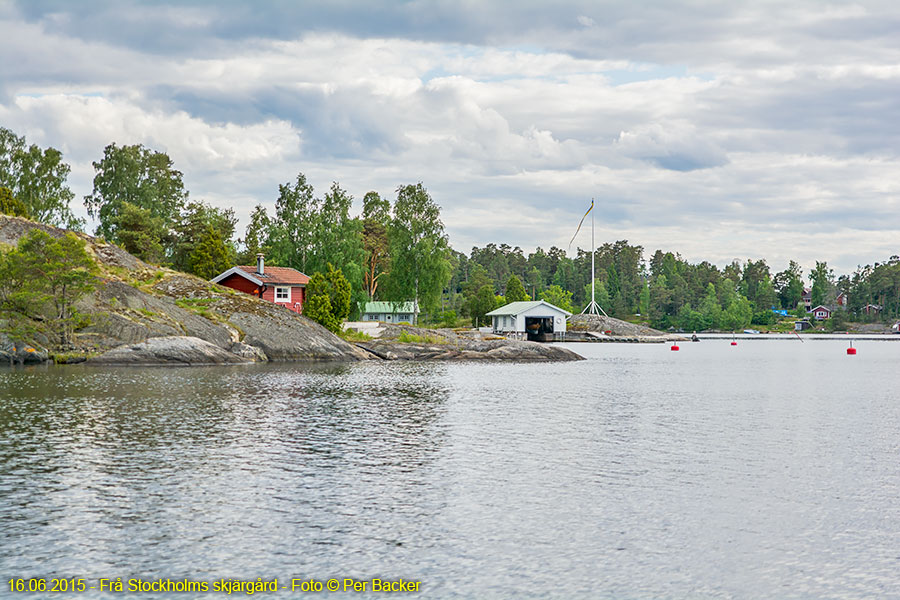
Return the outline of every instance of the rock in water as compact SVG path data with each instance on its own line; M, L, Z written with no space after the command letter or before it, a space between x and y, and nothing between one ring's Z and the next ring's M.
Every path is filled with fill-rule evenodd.
M385 360L430 360L447 361L470 360L493 360L519 362L548 362L585 360L582 356L565 348L535 342L502 340L486 341L460 340L454 343L401 343L377 340L357 343L358 346Z
M114 348L101 355L88 360L88 364L113 365L213 365L251 363L255 361L251 358L246 358L236 355L200 338L184 336L150 338L141 343Z
M268 358L260 348L239 342L236 342L231 345L230 350L232 353L240 357L248 359L255 362L267 362Z
M0 332L0 364L7 363L29 364L46 362L49 357L47 350L35 347L29 344L23 342L10 339L6 334Z

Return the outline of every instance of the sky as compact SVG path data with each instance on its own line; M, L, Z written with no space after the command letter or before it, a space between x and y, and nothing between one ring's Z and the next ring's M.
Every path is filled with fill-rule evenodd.
M803 1L557 1L399 0L272 1L0 0L0 124L38 145L59 148L70 166L76 214L86 216L81 199L92 191L93 166L109 143L138 144L169 154L193 199L236 210L241 235L254 205L273 209L280 185L303 173L322 196L335 180L354 197L357 213L368 190L394 200L398 186L421 181L437 202L452 246L463 253L488 243L567 249L579 220L594 198L597 245L622 239L644 246L646 259L657 249L676 252L691 262L766 259L774 273L794 259L807 269L824 260L840 275L900 252L900 3ZM583 229L570 249L590 247L590 229Z

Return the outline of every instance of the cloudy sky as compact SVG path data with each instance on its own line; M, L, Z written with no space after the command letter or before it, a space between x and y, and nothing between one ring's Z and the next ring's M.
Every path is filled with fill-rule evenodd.
M60 148L73 169L69 184L79 198L91 192L92 166L108 143L141 144L169 153L194 198L234 209L244 225L254 204L274 206L278 186L303 172L321 194L336 180L359 201L371 189L393 199L397 185L422 181L440 206L453 247L462 251L491 242L565 248L592 196L597 202L597 243L622 239L644 246L647 258L656 248L677 251L692 262L766 258L774 272L793 259L808 267L824 259L840 274L900 253L900 9L897 2L751 1L554 1L400 0L272 1L0 0L0 123L39 145ZM588 248L589 233L575 243Z

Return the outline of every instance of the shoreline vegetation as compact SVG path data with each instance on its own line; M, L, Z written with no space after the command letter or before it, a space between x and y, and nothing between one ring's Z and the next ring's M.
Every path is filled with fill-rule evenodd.
M22 240L40 239L46 246L63 239L87 258L81 271L87 284L69 299L70 314L63 321L51 319L46 311L59 300L42 288L41 269L47 268L39 258L32 256L34 272L22 272L20 282L0 281L0 286L14 284L19 291L1 290L7 296L27 293L28 297L11 297L19 310L5 310L0 321L0 363L69 363L150 365L232 364L269 361L292 362L379 360L379 352L361 342L356 344L345 341L317 323L274 304L178 271L145 263L120 248L82 233L75 233L18 217L0 215L0 244L24 253ZM465 340L452 344L436 334L423 335L414 328L400 328L392 345L407 347L406 351L389 355L389 359L425 360L439 358L427 348L442 344L442 359L545 360L581 360L576 353L535 343L498 340L484 344Z
M660 336L685 332L761 330L792 332L794 319L808 318L808 307L831 316L814 327L829 331L888 331L900 318L900 256L839 276L823 261L805 275L796 261L776 273L763 259L735 261L721 268L708 262L690 263L676 253L659 250L645 258L644 247L621 240L571 254L555 246L526 254L520 247L491 243L464 253L452 249L441 218L441 208L421 182L398 185L393 202L372 190L362 198L362 215L350 217L354 198L335 181L324 194L317 194L303 173L278 186L273 210L259 204L252 212L243 237L237 239L235 211L190 198L181 173L167 154L139 145L108 144L95 163L92 191L82 199L88 215L97 222L95 239L80 232L87 223L75 217L70 205L75 196L66 182L70 169L56 148L41 149L5 127L0 127L0 214L10 215L0 248L0 349L13 360L75 362L98 355L117 345L138 343L152 337L196 337L260 360L256 353L237 344L253 346L267 360L323 360L330 355L373 356L371 350L355 346L372 342L342 333L342 323L358 319L367 301L415 302L421 326L452 329L488 324L487 313L510 302L541 299L573 314L593 299L618 323L657 329L657 333L616 332L618 325L598 323L581 332L575 325L570 341L659 341ZM294 268L310 276L303 314L346 340L316 337L309 348L285 339L271 341L261 322L275 317L225 291L215 289L207 281L237 264L254 264L259 253L268 265ZM429 341L407 332L406 344L423 344ZM7 225L15 216L24 218L18 226ZM305 320L298 330L312 331Z

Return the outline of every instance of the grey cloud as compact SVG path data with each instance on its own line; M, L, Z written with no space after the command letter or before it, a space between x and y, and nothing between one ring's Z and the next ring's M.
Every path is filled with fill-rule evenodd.
M445 207L450 235L463 246L496 241L526 246L564 244L567 219L580 218L585 201L595 195L610 231L630 231L631 242L651 246L654 239L679 240L669 247L690 256L711 247L691 238L702 221L714 240L752 250L771 233L783 244L799 244L791 228L815 235L820 258L848 254L828 234L843 231L864 241L893 234L899 188L894 184L900 138L900 51L893 37L900 24L894 3L825 6L816 1L784 3L626 2L391 2L212 2L23 0L0 8L0 52L17 57L0 65L0 123L58 147L78 136L79 159L126 134L131 142L168 144L189 158L174 157L192 179L192 195L249 204L251 198L273 199L278 182L289 181L299 169L316 178L318 190L335 178L358 196L377 186L389 196L397 184L421 179ZM598 64L569 57L625 61L638 82L620 86ZM541 218L493 228L486 212L519 206ZM31 96L99 92L110 103L98 109ZM232 162L227 173L216 169L220 154ZM551 51L568 55L555 64ZM257 162L245 158L252 144ZM381 45L384 55L365 56ZM374 37L385 43L359 44ZM339 31L348 37L319 35Z
M694 130L692 126L685 124L662 124L655 123L639 127L635 130L622 132L617 139L617 145L622 153L628 156L650 162L662 168L677 171L689 171L721 166L728 163L728 158L724 151L704 135Z

